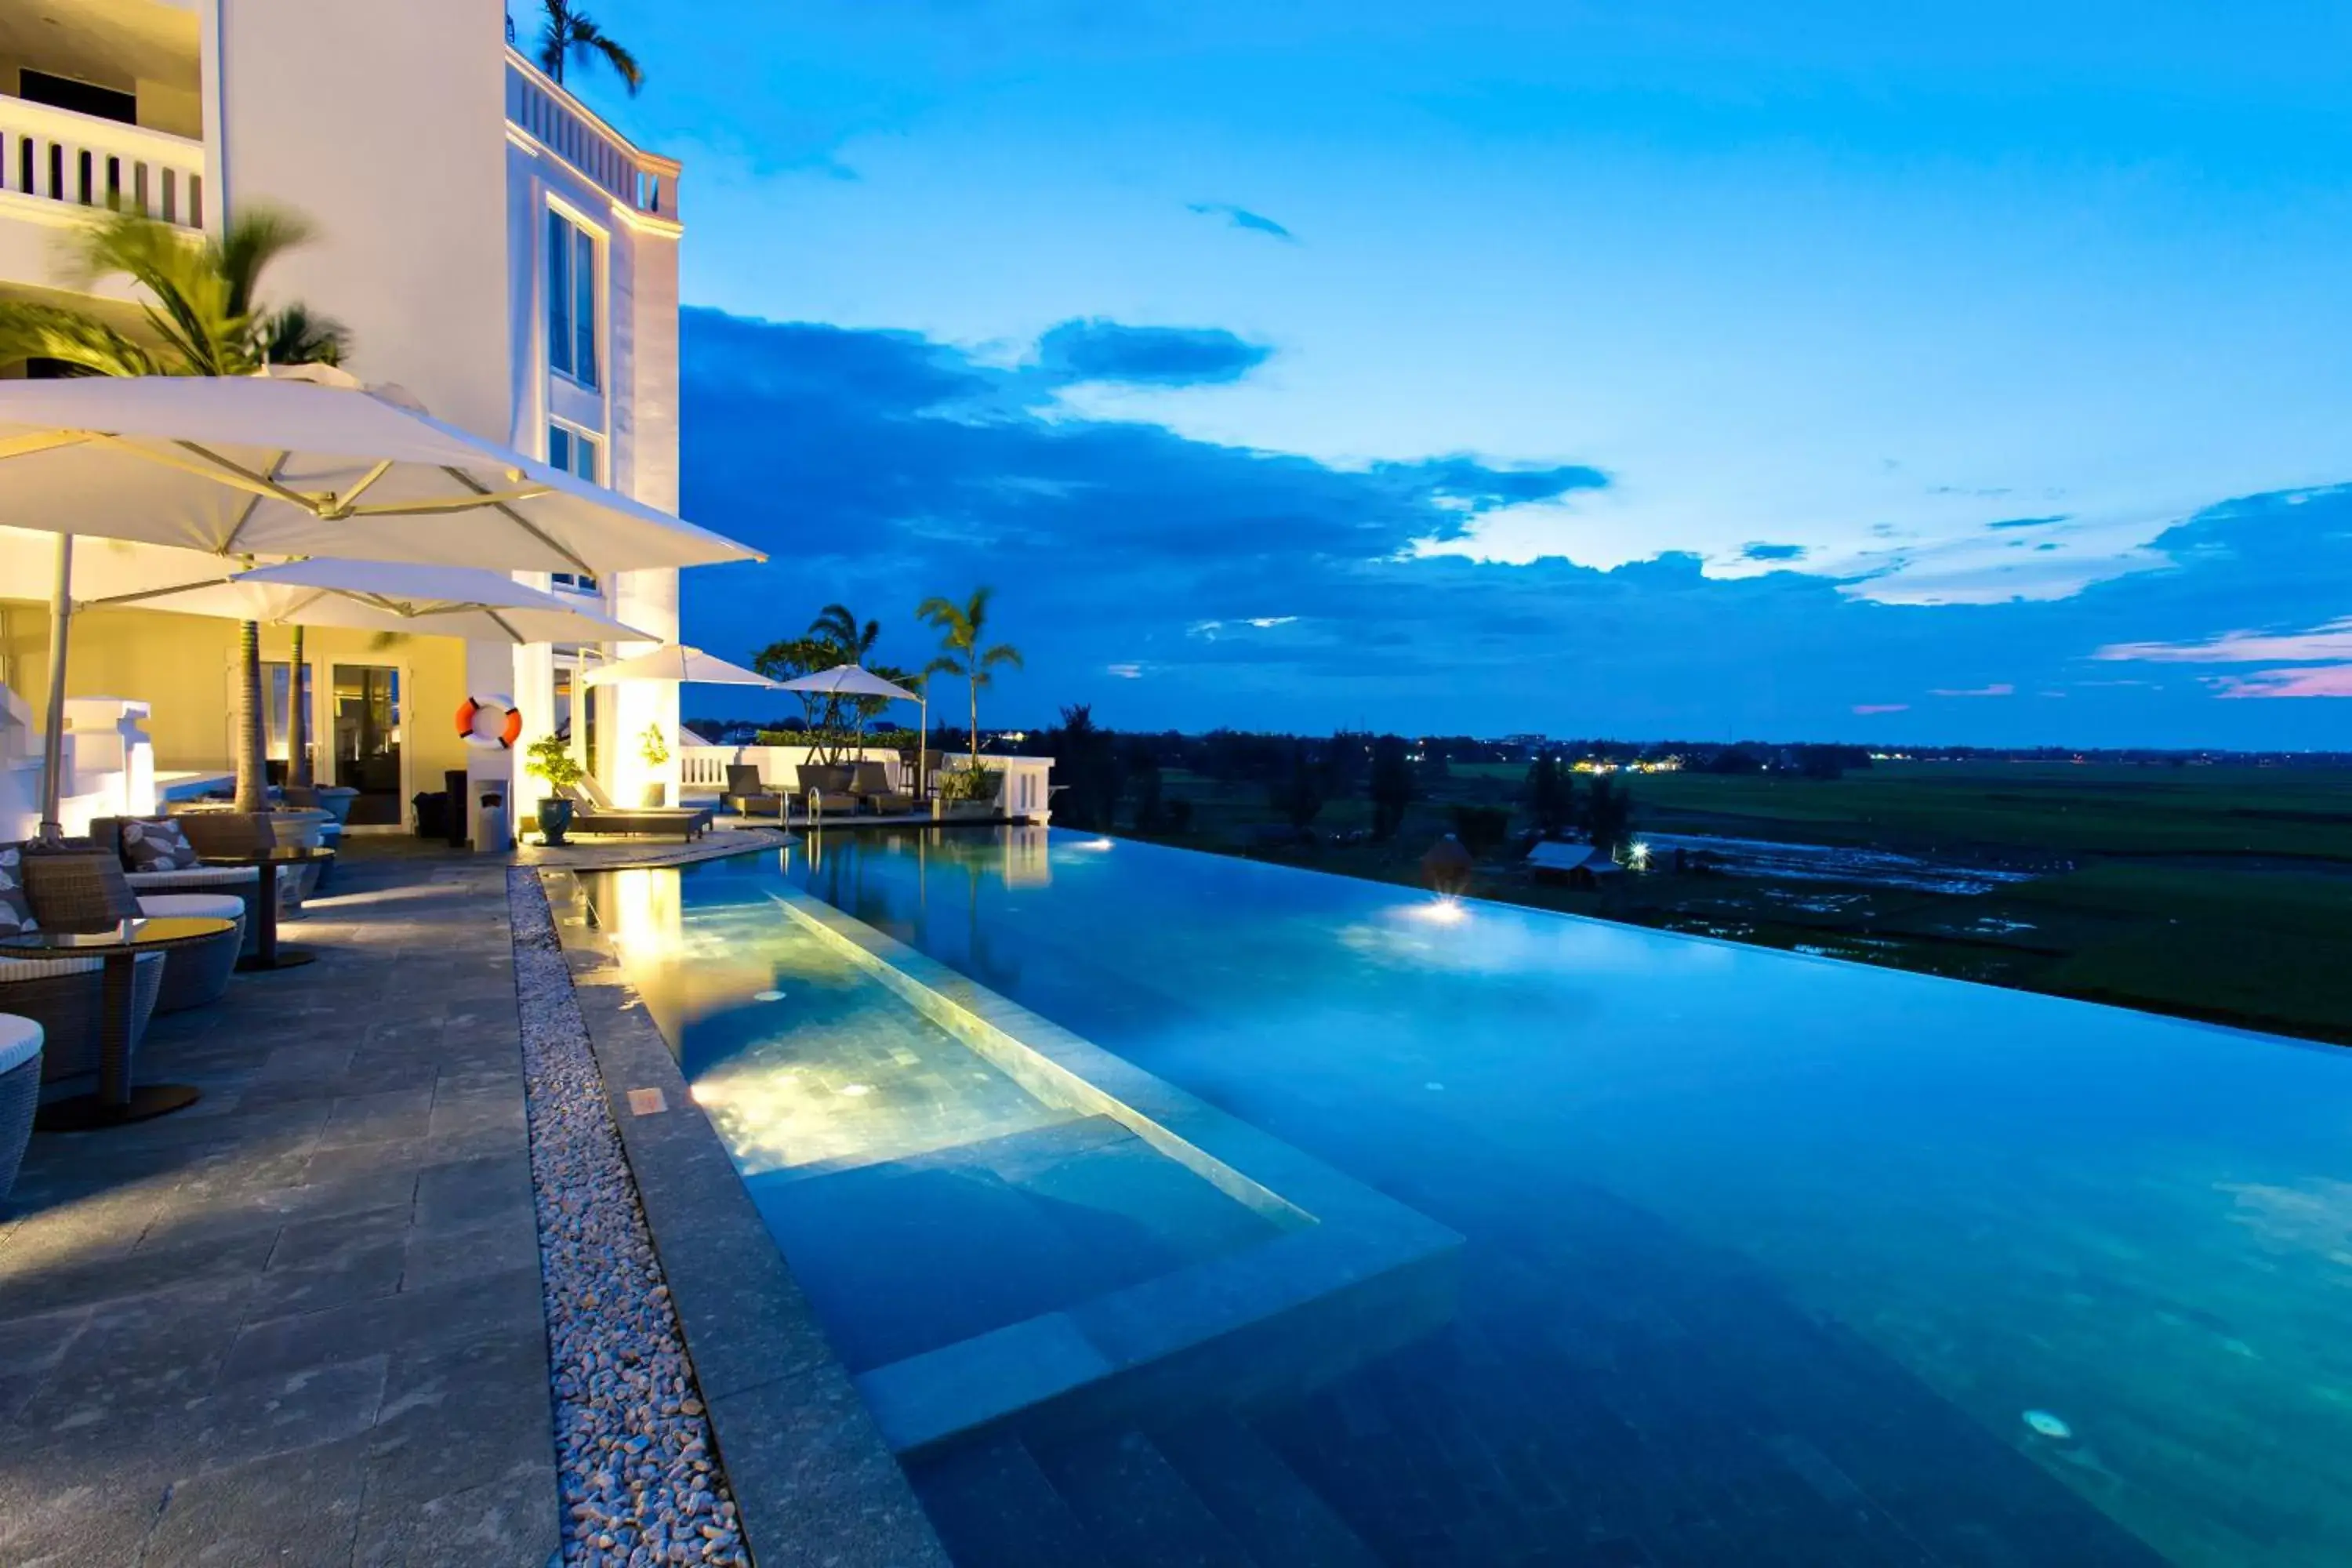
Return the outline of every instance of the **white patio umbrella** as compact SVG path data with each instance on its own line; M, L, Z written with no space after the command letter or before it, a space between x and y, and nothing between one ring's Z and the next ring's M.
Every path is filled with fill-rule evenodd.
M78 607L129 606L257 622L444 636L516 644L652 640L649 634L572 601L486 569L322 558L249 569L209 581L77 601Z
M99 377L0 383L0 525L129 539L230 556L329 556L589 574L759 559L757 552L430 417L389 388L381 395L308 367L303 377Z
M781 683L783 690L837 696L859 696L917 701L920 714L915 768L917 797L922 798L925 784L923 761L928 734L928 707L926 695L907 689L854 663L834 667Z
M583 684L593 685L629 680L661 680L691 683L753 685L772 688L779 683L756 672L708 655L698 648L677 644L666 644L648 652L598 667L584 676Z
M373 394L341 373L308 366L299 373L247 377L105 377L0 383L0 524L63 535L97 535L201 551L250 566L256 557L310 555L521 570L602 573L760 558L756 552L434 419L396 393ZM58 548L52 596L49 690L41 831L55 835L73 552Z

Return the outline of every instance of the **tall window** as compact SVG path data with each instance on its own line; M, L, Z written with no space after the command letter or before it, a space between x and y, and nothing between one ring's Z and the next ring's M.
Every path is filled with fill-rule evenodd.
M559 423L550 423L548 439L548 459L550 466L598 484L604 482L602 469L602 444L597 437ZM598 580L590 574L557 572L551 574L555 586L597 592Z
M551 368L591 388L598 384L597 242L595 237L551 209L548 216L547 257L548 272L549 360Z

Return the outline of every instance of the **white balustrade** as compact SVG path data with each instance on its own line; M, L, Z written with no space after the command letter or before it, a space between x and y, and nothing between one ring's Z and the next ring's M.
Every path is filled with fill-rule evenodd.
M0 192L86 208L134 210L191 230L202 229L205 216L204 150L201 142L153 130L81 114L12 97L0 96Z
M681 166L675 161L636 148L511 47L508 58L507 110L509 121L631 210L673 221L678 218L677 184Z

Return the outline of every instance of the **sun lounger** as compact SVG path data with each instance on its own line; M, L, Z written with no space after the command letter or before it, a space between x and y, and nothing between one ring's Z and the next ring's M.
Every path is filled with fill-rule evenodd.
M882 762L862 761L855 763L851 786L860 803L883 815L907 815L917 809L916 797L909 792L894 788L889 780L887 764Z
M593 777L584 777L569 792L576 805L570 833L624 836L664 836L674 833L689 841L709 828L715 814L709 807L616 807Z
M787 796L769 788L761 779L756 765L736 763L727 765L727 791L720 798L723 805L744 816L782 816Z

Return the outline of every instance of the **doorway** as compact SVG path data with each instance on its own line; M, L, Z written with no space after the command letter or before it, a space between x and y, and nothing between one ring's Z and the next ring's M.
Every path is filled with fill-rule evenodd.
M404 819L403 724L400 670L394 666L335 664L331 668L333 784L358 791L348 819L350 826L398 826Z

